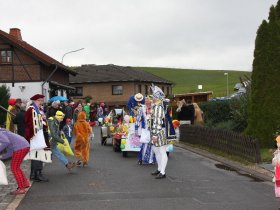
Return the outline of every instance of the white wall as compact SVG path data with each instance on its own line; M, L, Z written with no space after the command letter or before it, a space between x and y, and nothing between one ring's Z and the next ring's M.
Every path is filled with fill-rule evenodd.
M49 85L48 83L44 84L44 88L42 88L42 82L29 82L27 83L14 83L14 87L12 87L12 83L0 83L0 87L2 85L6 85L10 90L11 98L15 98L28 99L34 95L37 94L42 94L42 92L45 96L45 102L48 101L49 97L48 91L49 89Z

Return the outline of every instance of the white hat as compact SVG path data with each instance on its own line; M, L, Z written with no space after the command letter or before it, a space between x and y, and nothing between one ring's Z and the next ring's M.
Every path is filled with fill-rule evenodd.
M142 101L144 97L141 93L137 93L134 97L134 98L136 101L141 102Z

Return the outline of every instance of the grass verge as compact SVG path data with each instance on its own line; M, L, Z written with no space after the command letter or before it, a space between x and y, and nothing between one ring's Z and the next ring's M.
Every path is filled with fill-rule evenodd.
M185 144L194 148L195 148L199 149L204 150L215 155L223 157L230 160L238 162L245 165L251 165L256 163L252 162L251 162L240 157L235 155L230 155L225 152L215 149L207 147L207 146L191 144L190 143L182 142Z

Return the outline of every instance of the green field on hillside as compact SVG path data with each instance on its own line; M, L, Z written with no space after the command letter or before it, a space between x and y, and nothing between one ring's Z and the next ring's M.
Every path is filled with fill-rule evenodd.
M226 95L227 87L227 76L223 74L228 72L228 80L229 94L234 93L233 87L234 89L235 84L240 82L240 78L245 79L244 75L247 75L250 79L251 75L251 72L245 71L238 71L216 70L204 70L182 69L169 68L147 67L135 67L144 70L158 76L166 79L174 83L173 92L174 94L196 92L203 91L213 91L213 97L220 97ZM203 89L198 91L198 85L202 85Z

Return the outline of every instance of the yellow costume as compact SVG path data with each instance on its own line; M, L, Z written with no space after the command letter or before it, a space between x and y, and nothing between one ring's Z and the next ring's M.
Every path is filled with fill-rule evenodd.
M78 116L78 120L76 122L74 126L74 135L76 136L75 149L75 154L78 159L82 161L83 161L83 165L87 165L89 160L89 153L90 145L89 140L90 142L90 137L92 130L89 124L86 120L86 116L85 112L81 111L83 112L79 112Z

